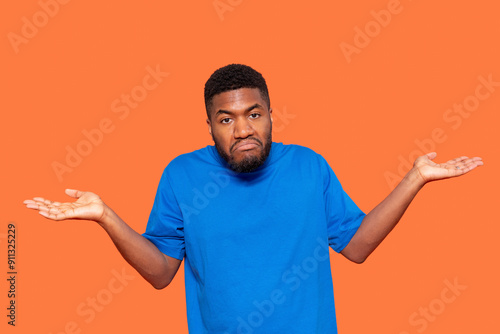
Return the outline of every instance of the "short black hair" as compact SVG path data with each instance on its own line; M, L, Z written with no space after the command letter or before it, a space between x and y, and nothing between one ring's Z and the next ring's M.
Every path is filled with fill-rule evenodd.
M213 97L220 93L241 88L258 88L262 98L266 103L269 110L270 108L270 100L267 85L264 78L260 73L249 66L241 64L230 64L216 70L210 77L205 84L204 91L205 104L207 116L210 120L210 110L212 107Z

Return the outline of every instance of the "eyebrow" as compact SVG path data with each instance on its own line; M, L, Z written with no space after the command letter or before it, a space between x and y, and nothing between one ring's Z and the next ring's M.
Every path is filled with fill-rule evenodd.
M215 114L214 116L216 117L220 115L221 114L226 114L233 115L234 113L234 112L222 109L219 109ZM250 111L256 108L260 108L263 109L263 108L259 103L255 103L255 104L249 107L245 110L245 113Z

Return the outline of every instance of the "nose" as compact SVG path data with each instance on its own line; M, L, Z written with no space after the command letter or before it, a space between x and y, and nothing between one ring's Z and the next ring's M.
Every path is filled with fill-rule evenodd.
M243 139L248 137L254 134L254 129L250 121L245 118L246 119L238 120L236 123L234 129L234 137L237 138L241 138Z

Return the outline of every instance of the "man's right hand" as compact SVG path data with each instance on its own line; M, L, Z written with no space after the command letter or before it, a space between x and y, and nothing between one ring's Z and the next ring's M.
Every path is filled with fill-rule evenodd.
M77 199L76 201L71 203L67 202L65 203L55 202L39 197L35 197L31 200L26 200L23 202L27 208L38 210L39 214L45 217L53 220L78 219L92 220L98 222L102 222L105 211L105 205L98 195L91 192L80 191L73 189L66 189L65 193L70 196Z
M23 202L27 208L38 210L39 214L49 219L55 220L74 219L79 219L92 220L98 222L110 236L113 242L126 261L130 264L152 285L157 289L161 289L169 285L176 273L182 261L164 254L150 241L127 225L114 211L101 200L99 196L91 192L87 192L71 189L65 189L66 194L78 200L72 203L64 203L54 202L40 197L36 197L31 200L26 200Z

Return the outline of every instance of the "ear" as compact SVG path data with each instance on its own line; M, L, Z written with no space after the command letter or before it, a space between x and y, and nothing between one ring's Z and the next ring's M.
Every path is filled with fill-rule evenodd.
M208 127L209 134L212 135L212 129L211 124L209 119L207 118L206 120Z
M269 109L269 114L271 122L272 123L273 122L272 113L272 108Z

